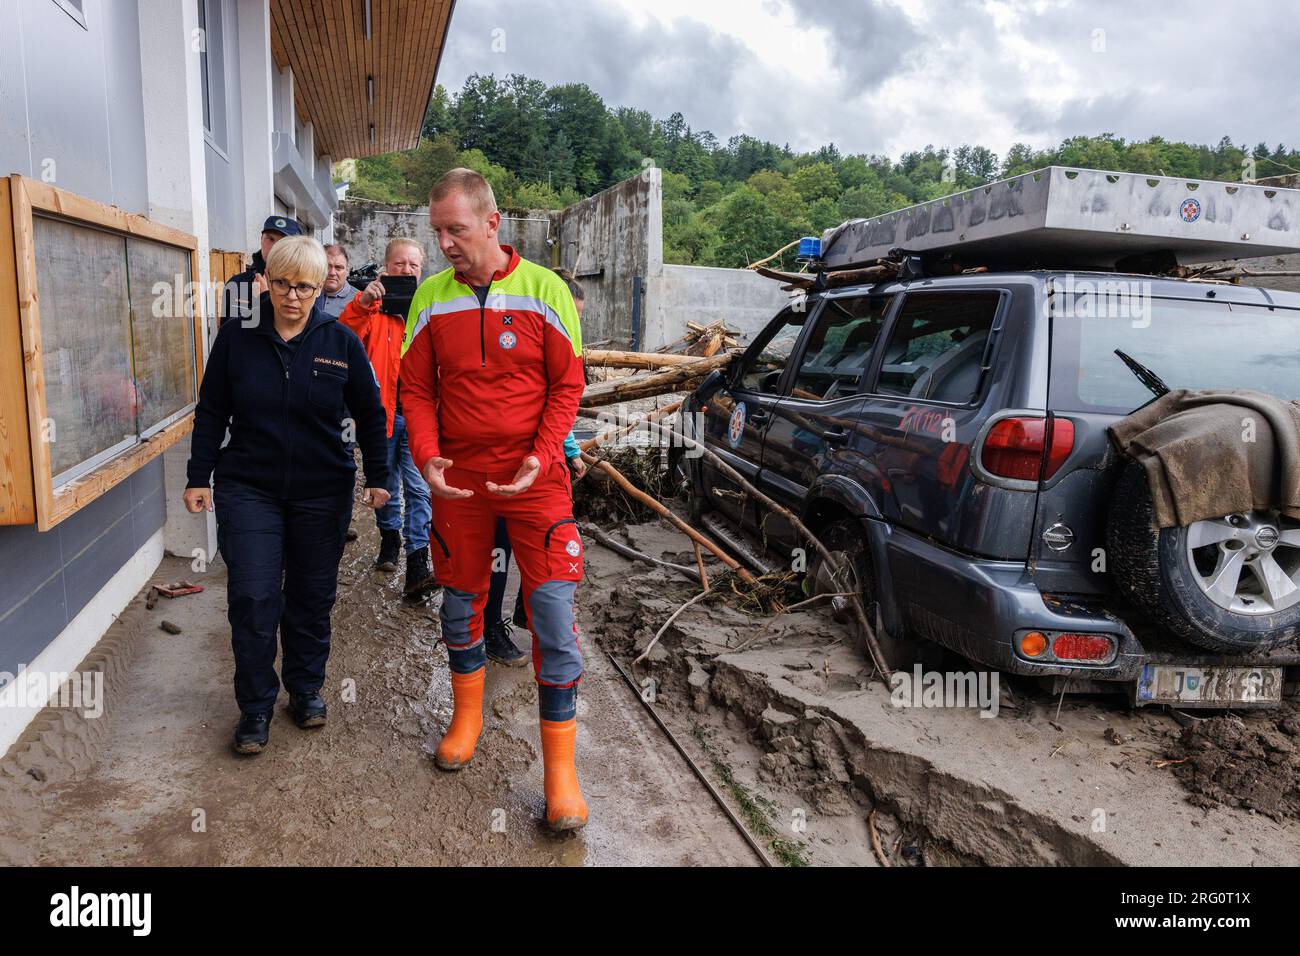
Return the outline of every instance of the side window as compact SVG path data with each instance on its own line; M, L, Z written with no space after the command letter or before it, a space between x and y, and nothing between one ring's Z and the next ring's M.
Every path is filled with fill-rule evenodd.
M909 293L905 299L885 349L876 391L880 393L957 404L967 404L978 396L982 382L982 364L1000 299L998 292Z
M858 394L862 376L891 301L891 296L863 296L859 297L828 300L811 333L792 387L792 397L822 401Z
M783 371L786 366L809 313L809 305L797 310L793 307L785 308L760 335L757 341L757 351L749 353L744 369L737 385L742 390L775 394Z

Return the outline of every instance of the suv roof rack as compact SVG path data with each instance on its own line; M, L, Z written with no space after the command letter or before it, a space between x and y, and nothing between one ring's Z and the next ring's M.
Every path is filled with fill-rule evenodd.
M940 274L965 271L964 266L982 265L993 269L1076 268L1164 274L1189 263L1300 252L1300 189L1152 176L1051 166L872 218L850 220L824 233L816 269L835 272L865 267L901 255L919 257L926 273Z

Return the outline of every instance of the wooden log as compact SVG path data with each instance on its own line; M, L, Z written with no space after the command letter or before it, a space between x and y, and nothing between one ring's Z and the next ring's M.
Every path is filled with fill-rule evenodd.
M697 441L660 423L647 421L643 423L645 427L657 432L668 430L685 445L699 450L716 468L758 502L770 510L782 516L804 540L808 542L832 570L837 580L843 580L844 568L833 558L822 543L797 516L762 492L709 448ZM849 604L860 628L869 654L885 681L889 681L891 673L874 631L866 616L860 595L856 593Z
M584 364L589 368L596 367L645 369L656 369L690 364L699 361L699 356L608 350L585 349L583 353Z
M708 591L710 586L704 566L701 547L698 543L694 543L694 552L698 569L700 582L703 590Z
M585 524L581 526L581 534L591 536L605 547L632 560L642 560L677 571L693 582L697 579L695 570L685 566L675 564L652 556L636 550L625 544L616 540L595 525ZM698 557L700 546L695 544L696 551Z
M634 400L671 392L689 391L712 370L727 365L740 353L735 350L660 371L635 375L625 378L597 383L587 387L579 406L588 408Z
M688 351L688 355L693 355L701 357L709 357L715 355L722 346L722 335L717 332L710 332L698 340Z
M804 289L812 288L816 281L816 275L811 273L791 273L772 269L765 266L755 266L752 270L762 276L784 282L789 287Z
M647 421L655 421L674 413L680 409L682 402L676 402L658 409L638 418L624 427L603 433L580 443L580 450L584 452L591 451L601 444L638 428Z
M753 585L757 583L753 575L722 549L672 512L669 508L657 499L638 488L607 461L597 461L590 455L583 456L592 468L601 470L611 478L622 490L668 520L692 540L711 552L746 583Z
M649 383L643 382L611 392L603 392L594 397L590 402L585 402L585 407L592 408L637 401L661 395L690 392L697 388L705 379L701 374L683 378Z

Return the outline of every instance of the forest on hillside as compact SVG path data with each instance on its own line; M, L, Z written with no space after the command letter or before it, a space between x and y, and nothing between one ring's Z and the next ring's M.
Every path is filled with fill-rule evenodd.
M609 106L585 84L550 85L518 74L503 77L475 74L454 95L438 84L429 102L419 146L414 150L358 160L349 196L398 203L423 203L434 180L449 168L467 165L489 179L502 209L559 209L614 184L652 164L663 169L664 259L671 263L743 267L803 235L814 235L849 218L871 216L1051 164L1235 182L1300 170L1300 153L1281 144L1236 145L1225 135L1215 146L1167 141L1159 137L1130 142L1111 134L1070 137L1054 148L1039 150L1017 143L1001 158L982 145L926 146L895 159L882 155L844 154L832 143L805 153L739 133L722 142L711 131L691 129L681 111L660 119L643 110Z

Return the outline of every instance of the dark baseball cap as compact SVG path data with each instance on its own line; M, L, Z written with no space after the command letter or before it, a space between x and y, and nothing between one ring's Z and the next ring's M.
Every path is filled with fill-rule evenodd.
M297 221L291 217L286 216L272 215L265 220L262 231L269 231L278 232L286 236L301 236L301 229Z

